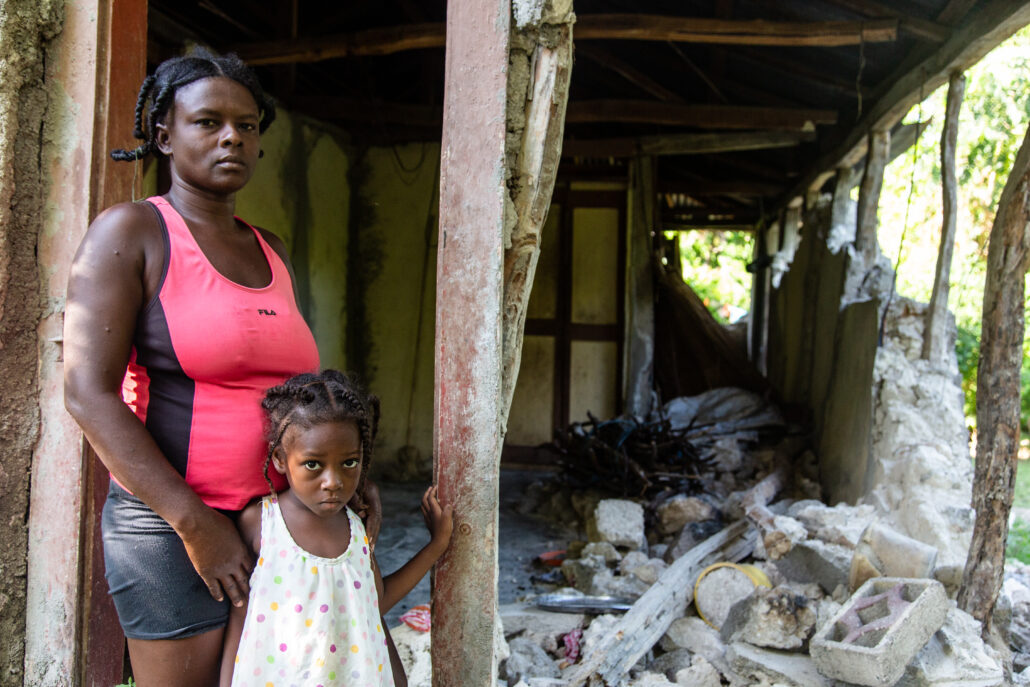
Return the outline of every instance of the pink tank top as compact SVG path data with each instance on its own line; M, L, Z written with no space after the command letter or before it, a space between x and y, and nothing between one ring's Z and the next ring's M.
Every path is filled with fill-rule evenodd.
M164 273L155 298L141 311L123 387L123 399L146 426L168 459L208 506L237 511L255 497L269 492L261 470L267 450L264 414L260 404L266 390L299 373L317 371L319 359L315 341L297 306L291 278L284 262L252 226L254 233L272 272L271 282L263 288L248 288L227 279L212 267L182 218L163 197L148 198L160 218L165 242ZM277 490L286 487L283 478L271 467L269 473Z

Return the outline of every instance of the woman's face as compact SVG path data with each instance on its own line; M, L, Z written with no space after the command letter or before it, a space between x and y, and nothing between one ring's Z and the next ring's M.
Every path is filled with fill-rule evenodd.
M218 193L233 193L243 187L252 176L260 151L259 121L260 113L256 102L248 89L236 81L223 77L212 77L199 80L178 89L171 109L162 124L157 125L157 141L160 151L169 157L172 176L190 187Z

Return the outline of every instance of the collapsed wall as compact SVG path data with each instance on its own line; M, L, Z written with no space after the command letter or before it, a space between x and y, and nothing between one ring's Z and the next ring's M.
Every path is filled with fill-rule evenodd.
M959 577L967 555L975 515L970 505L973 476L957 361L954 348L955 328L953 316L949 318L946 353L941 359L928 361L920 359L926 304L895 296L887 311L882 345L878 348L873 371L872 486L862 501L874 505L888 522L907 535L939 548L938 565L951 566Z

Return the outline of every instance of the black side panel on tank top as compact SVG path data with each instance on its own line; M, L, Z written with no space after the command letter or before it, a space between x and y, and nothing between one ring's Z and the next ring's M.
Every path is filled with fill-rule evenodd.
M169 233L163 218L157 208L148 203L155 211L161 228L164 246L164 262L161 280L153 300L144 308L139 319L134 340L137 364L145 368L150 381L145 425L161 450L179 474L185 477L188 460L195 391L195 382L185 374L175 354L167 322L159 296L168 268L171 252Z

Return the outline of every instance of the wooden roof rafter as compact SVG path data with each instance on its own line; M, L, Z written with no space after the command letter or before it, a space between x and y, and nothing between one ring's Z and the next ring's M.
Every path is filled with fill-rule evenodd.
M894 19L850 22L774 22L759 20L737 20L634 14L584 14L577 19L576 41L607 39L684 42L730 45L803 46L827 47L894 41L897 37L898 21ZM241 58L253 65L312 62L346 57L387 55L410 50L444 47L445 41L445 24L436 22L409 24L363 30L344 34L253 42L230 46Z

